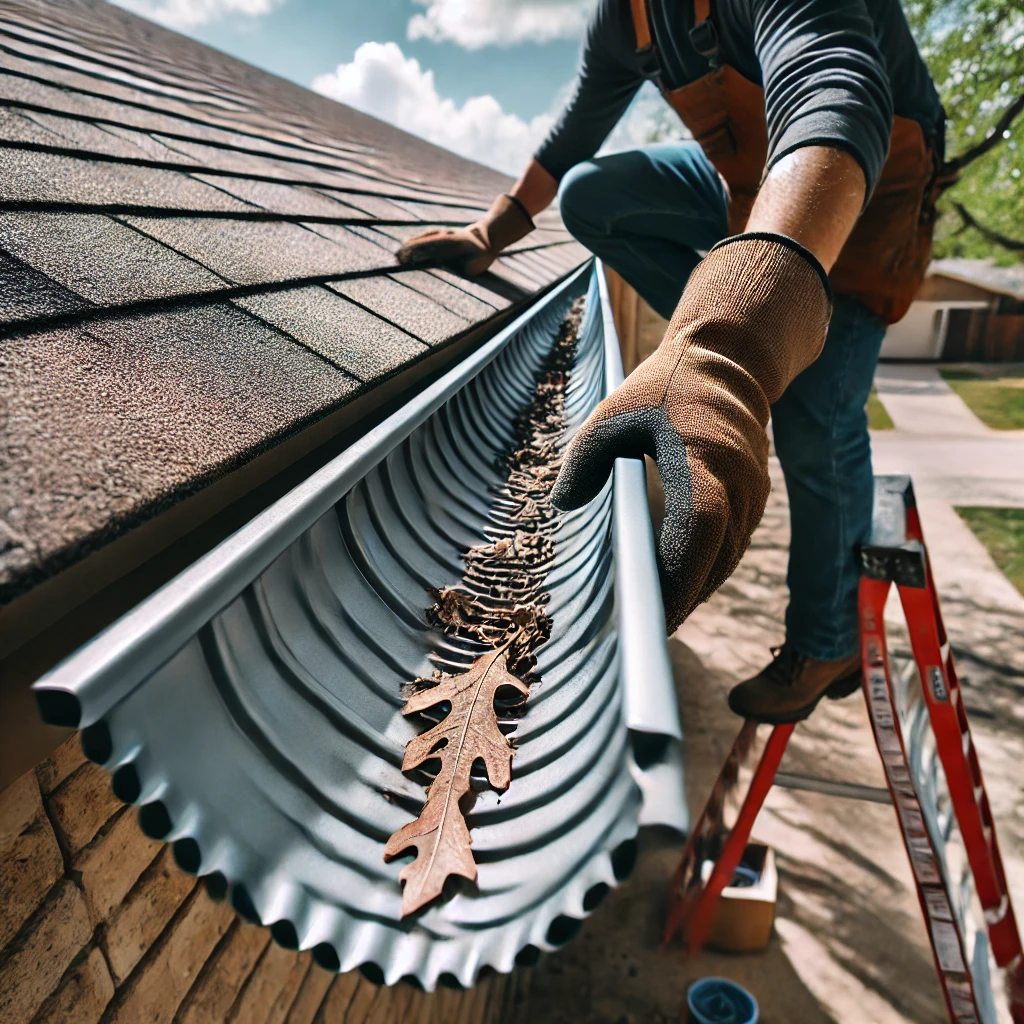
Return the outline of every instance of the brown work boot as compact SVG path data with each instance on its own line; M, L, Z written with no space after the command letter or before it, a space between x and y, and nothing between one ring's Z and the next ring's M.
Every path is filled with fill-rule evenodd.
M779 724L801 721L809 716L823 697L835 700L851 695L861 687L861 653L845 658L830 660L818 660L800 654L787 645L772 649L773 662L756 675L733 688L728 697L729 706L736 714L762 723Z

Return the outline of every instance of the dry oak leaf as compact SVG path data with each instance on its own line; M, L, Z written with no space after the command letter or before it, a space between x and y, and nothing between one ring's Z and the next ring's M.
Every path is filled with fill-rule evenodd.
M384 849L385 860L391 860L413 847L417 857L402 870L399 880L403 882L402 917L414 912L441 895L446 879L454 873L475 882L478 873L471 851L472 839L458 802L470 789L470 773L475 760L483 759L491 786L502 792L511 782L511 760L514 750L498 726L494 703L498 689L512 687L525 699L529 693L528 687L508 670L508 645L480 657L465 674L442 677L438 684L413 695L402 710L404 715L416 714L447 700L452 707L446 718L407 744L402 770L415 769L431 758L440 758L441 768L428 791L427 800L419 817L392 835Z

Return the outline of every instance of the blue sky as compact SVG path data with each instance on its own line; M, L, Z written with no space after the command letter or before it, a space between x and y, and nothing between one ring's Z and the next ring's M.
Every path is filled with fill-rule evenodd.
M468 156L516 175L548 130L573 81L584 23L594 0L118 0L123 6L248 62L309 87ZM653 97L647 94L615 134L613 149L644 141Z
M406 56L417 59L423 68L433 70L438 93L460 105L473 96L492 94L506 111L528 120L549 110L559 89L572 79L578 56L579 38L560 38L547 42L525 41L506 47L488 45L472 50L452 40L408 39L408 23L426 8L409 0L288 0L264 16L235 15L185 30L195 38L308 87L316 75L333 70L340 63L350 63L360 43L397 41Z

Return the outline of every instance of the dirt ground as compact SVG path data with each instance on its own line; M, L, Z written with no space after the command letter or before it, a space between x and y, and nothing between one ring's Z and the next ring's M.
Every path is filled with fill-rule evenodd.
M656 942L665 917L667 884L679 856L681 842L671 835L644 834L636 872L585 924L580 935L563 950L543 958L521 989L517 1020L531 1024L657 1024L679 1021L690 980L716 974L741 982L758 1000L763 1024L939 1024L947 1019L892 807L775 788L771 792L753 833L776 849L781 887L774 936L766 952L749 955L702 954L688 959L678 943L661 952ZM784 487L774 465L773 494L764 520L737 574L670 639L686 741L687 788L694 816L699 810L740 723L724 704L727 688L764 665L770 645L781 642L788 521ZM957 588L955 565L936 569L944 593L947 622L954 645L1016 905L1024 912L1024 799L1021 789L1024 737L1024 614ZM876 786L885 785L861 696L825 703L794 735L783 767L791 771ZM893 647L907 646L895 628Z

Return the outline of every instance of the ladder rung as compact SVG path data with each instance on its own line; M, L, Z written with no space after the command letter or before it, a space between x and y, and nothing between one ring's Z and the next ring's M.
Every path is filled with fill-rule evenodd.
M891 795L887 788L868 786L780 771L775 774L774 784L783 788L815 792L839 797L886 804L891 804Z

